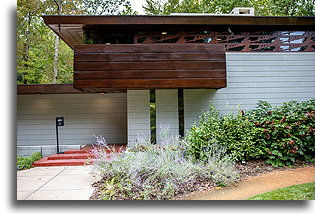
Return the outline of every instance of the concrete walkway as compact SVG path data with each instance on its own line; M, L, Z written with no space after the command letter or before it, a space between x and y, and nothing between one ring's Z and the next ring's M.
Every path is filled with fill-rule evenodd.
M88 200L92 194L94 190L91 185L96 179L91 170L90 166L55 166L53 167L38 167L26 170L18 171L17 174L17 200Z

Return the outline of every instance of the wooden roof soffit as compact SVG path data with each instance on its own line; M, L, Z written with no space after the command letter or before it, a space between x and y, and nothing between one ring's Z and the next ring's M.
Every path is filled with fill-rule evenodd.
M73 84L24 84L20 85L17 85L17 94L70 94L83 93L80 90L73 88Z
M22 85L17 85L17 93L18 95L37 94L39 95L44 94L73 94L94 93L126 93L126 89L114 89L116 90L105 88L101 88L90 90L82 91L78 89L73 88L73 84L20 84Z
M315 30L315 17L304 17L256 16L146 16L142 15L136 16L88 16L55 15L51 16L43 16L44 22L57 34L74 50L74 45L83 44L83 28L92 26L107 27L120 27L124 26L129 28L139 26L146 26L150 27L155 26L175 26L184 25L188 26L195 25L229 26L279 26L286 27L293 26L305 30Z

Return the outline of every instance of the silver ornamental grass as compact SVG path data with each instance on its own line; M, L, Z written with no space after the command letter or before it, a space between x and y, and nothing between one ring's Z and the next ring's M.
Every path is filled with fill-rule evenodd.
M226 155L226 149L214 144L207 150L209 155L207 163L200 163L192 161L189 157L185 157L185 150L189 142L183 141L177 136L173 136L169 135L169 128L166 124L162 129L160 138L161 140L154 145L143 135L138 135L137 139L128 145L128 149L124 152L118 152L108 146L104 137L100 136L96 136L97 146L93 151L97 158L94 162L94 169L99 173L105 177L114 177L119 178L119 182L123 186L138 192L132 194L138 194L138 199L171 199L177 191L183 184L192 183L199 178L209 179L226 184L235 181L237 177L232 159ZM142 146L143 150L133 150ZM113 150L109 153L105 150Z

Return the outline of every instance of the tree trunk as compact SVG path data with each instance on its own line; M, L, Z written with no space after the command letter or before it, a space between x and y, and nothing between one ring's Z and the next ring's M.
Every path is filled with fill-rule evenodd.
M57 83L59 72L58 65L58 61L59 49L60 39L58 35L56 33L55 37L55 41L54 54L54 73L52 83L55 84ZM60 15L62 12L61 2L59 2L55 0L53 1L55 2L57 6L58 14Z
M30 47L29 43L30 37L29 39L30 35L30 29L29 29L31 25L31 15L29 12L27 16L28 20L28 23L25 34L26 36L25 42L24 45L24 57L23 55L25 69L27 70L29 66L28 64L29 56L29 51ZM23 83L25 84L29 83L27 81L27 79L23 78ZM24 76L27 75L28 72L24 72L23 74Z
M54 65L53 67L54 71L52 83L55 84L57 83L59 70L58 67L58 61L59 49L59 45L60 39L58 35L56 33L55 37L55 41L54 54Z

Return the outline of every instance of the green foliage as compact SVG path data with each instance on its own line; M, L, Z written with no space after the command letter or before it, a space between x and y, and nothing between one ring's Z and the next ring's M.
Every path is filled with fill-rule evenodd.
M127 0L82 0L82 4L84 9L85 9L84 14L89 15L128 15L134 15L135 12L132 10L130 2ZM121 7L125 8L122 10L120 10L120 6Z
M233 8L238 7L254 7L256 15L265 16L292 16L296 15L315 16L315 0L180 0L166 0L162 1L156 0L146 0L146 5L142 6L147 14L152 15L168 15L171 13L207 13L224 14L228 14Z
M266 146L266 152L263 157L267 159L267 163L271 164L276 167L286 165L292 165L296 159L301 159L310 162L314 162L315 160L315 99L302 102L292 101L279 106L272 107L268 102L260 101L256 109L247 112L246 115L254 124L259 133L258 138L263 141Z
M201 180L212 180L218 185L226 185L236 180L238 176L230 157L225 155L225 150L218 146L210 148L207 162L202 163L194 162L184 157L186 145L187 144L176 137L166 138L157 144L154 145L144 138L139 136L135 144L128 145L131 147L124 153L111 152L110 154L106 153L106 143L101 143L105 148L104 150L100 149L93 151L98 157L94 163L95 169L101 174L103 178L99 187L100 199L107 200L125 199L132 200L160 200L171 199L174 195L194 190L194 184Z
M44 1L40 0L18 0L17 3L17 84L42 84L53 83L54 69L54 54L56 50L59 54L57 61L58 72L57 83L73 83L73 50L61 40L59 44L59 50L54 49L55 43L55 34L45 25L41 16L44 15L60 15L64 14L69 15L84 15L91 14L95 15L108 14L136 14L131 8L130 2L126 0L103 1L99 0L88 1L86 0L75 0L71 1L57 0L48 0Z
M25 157L17 157L17 170L19 170L28 169L32 167L32 163L33 163L38 160L42 158L42 157L41 153L37 152L34 152L31 156Z
M315 14L315 1L313 0L269 0L268 2L271 6L271 14L269 15L289 16L314 16Z
M199 125L195 124L186 136L186 140L190 142L188 152L195 160L207 160L207 149L211 144L216 143L227 148L227 152L237 161L248 160L253 160L263 158L268 163L276 167L287 165L292 165L297 159L309 162L315 162L315 99L302 102L292 101L279 106L272 107L267 101L259 101L258 105L255 110L250 110L245 113L242 110L241 113L233 113L223 116L218 112L212 104L207 112L203 112L200 118Z
M279 189L252 197L247 200L314 200L315 198L314 194L315 192L315 184L314 182L312 183L307 183L299 185L295 185Z
M258 130L254 127L253 123L249 121L247 117L240 113L233 113L223 116L219 112L211 103L208 111L202 113L199 123L194 125L190 131L186 134L186 139L190 144L188 151L193 158L197 160L203 160L207 159L207 149L211 144L216 143L222 146L226 147L228 153L231 154L234 159L238 161L254 159L258 159L265 153L264 148L262 145L264 142L257 138Z

